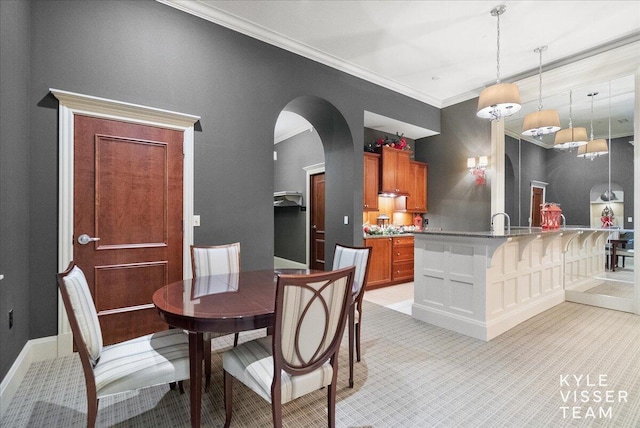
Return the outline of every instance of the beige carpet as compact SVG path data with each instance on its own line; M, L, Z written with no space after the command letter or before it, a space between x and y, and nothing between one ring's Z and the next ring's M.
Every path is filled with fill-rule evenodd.
M343 345L338 393L337 427L640 427L640 316L571 303L564 303L526 322L488 343L470 338L417 321L404 314L365 302L363 326L363 362L356 364L356 388L347 388L347 352ZM79 359L66 357L33 364L0 423L2 427L81 427L86 425L85 391ZM101 400L98 427L189 427L189 398L163 386ZM289 427L326 427L326 391L318 391L284 406L284 424ZM271 427L270 405L236 382L232 427ZM212 391L204 395L202 420L205 427L222 427L223 419L219 354L213 354L214 376ZM602 402L607 391L613 391L611 402ZM217 346L231 346L230 339L216 342ZM583 375L578 382L573 375ZM241 340L251 336L243 333ZM562 407L569 408L564 416Z

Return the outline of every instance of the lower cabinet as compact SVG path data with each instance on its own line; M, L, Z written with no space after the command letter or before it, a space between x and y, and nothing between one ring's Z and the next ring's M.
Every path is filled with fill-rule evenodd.
M365 246L372 247L371 259L366 287L369 289L382 287L400 283L413 281L414 273L414 236L405 236L385 237L365 239Z
M413 281L414 275L414 240L413 235L409 237L394 237L392 244L392 281L395 283L408 282Z
M372 247L371 258L366 286L367 289L381 287L389 284L392 278L391 263L392 238L388 237L365 239L365 246Z

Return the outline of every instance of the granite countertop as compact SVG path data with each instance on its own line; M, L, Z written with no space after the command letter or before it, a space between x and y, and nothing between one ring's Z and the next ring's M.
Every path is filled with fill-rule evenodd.
M377 234L364 234L364 239L369 239L386 238L397 237L414 236L415 232L403 232L401 233Z
M544 234L553 234L571 232L599 231L602 232L624 232L624 229L610 229L592 228L585 226L566 226L558 229L550 230L543 230L542 228L514 227L509 230L499 231L464 231L442 230L438 228L429 228L422 231L416 231L412 234L421 235L457 236L466 237L491 238L504 238Z

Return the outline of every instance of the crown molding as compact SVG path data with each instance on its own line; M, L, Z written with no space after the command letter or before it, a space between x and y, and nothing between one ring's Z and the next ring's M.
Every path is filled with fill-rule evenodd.
M199 0L156 0L156 1L240 33L322 64L406 96L431 105L438 108L442 108L442 101L393 80L384 77L304 44L216 8Z

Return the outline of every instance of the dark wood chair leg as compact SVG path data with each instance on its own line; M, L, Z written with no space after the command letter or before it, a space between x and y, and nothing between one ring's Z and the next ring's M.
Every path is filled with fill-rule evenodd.
M359 321L357 324L356 322L355 332L356 352L356 361L359 362L361 361L361 348L360 344L361 338L361 324Z
M205 391L209 391L211 375L211 335L205 332L203 336L204 356L204 360L205 382Z
M89 394L88 398L88 404L87 427L90 428L95 428L96 423L97 419L97 413L99 405L99 399L95 398L95 394Z
M281 394L281 390L278 386L272 393L272 412L273 424L274 428L282 428L282 413Z
M229 428L232 416L232 396L233 378L225 370L223 373L224 402L225 410L225 428Z
M335 415L336 393L336 383L334 379L334 382L329 386L328 391L328 428L335 428Z
M239 333L235 333L234 338L234 345L232 346L237 347L239 338Z
M348 351L349 357L349 388L353 388L354 384L354 355L353 357L354 349L354 320L355 316L354 312L355 310L353 305L349 310L348 319L348 337L349 347Z

